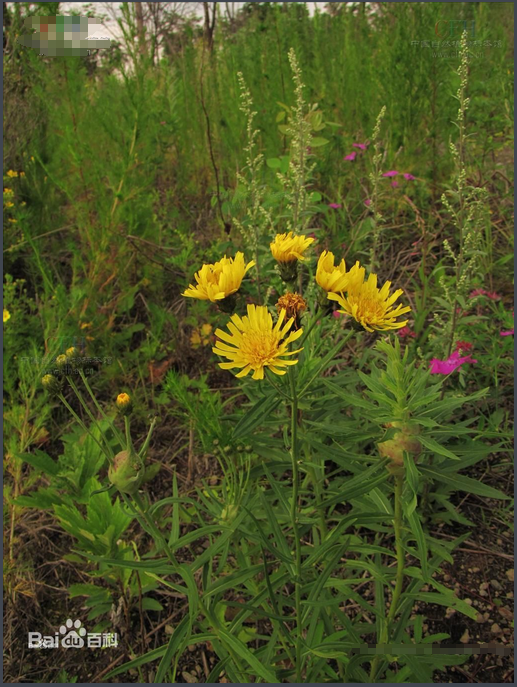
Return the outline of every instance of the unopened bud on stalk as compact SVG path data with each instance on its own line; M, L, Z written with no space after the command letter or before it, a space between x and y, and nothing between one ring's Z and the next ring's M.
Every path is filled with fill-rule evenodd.
M112 485L116 487L120 492L132 495L137 492L143 480L145 472L143 462L137 454L131 450L125 450L120 452L114 457L113 464L109 467L108 474L109 479Z
M81 368L82 364L81 358L78 349L75 347L71 347L66 350L66 355L68 362L70 366L76 369Z
M51 374L46 374L41 381L44 388L48 393L52 395L56 395L60 393L62 389L63 385L63 380Z
M132 411L132 400L130 396L126 393L122 393L117 396L116 402L116 406L120 413L124 416L128 416Z
M404 451L415 459L420 455L422 448L421 443L416 436L420 433L420 427L407 422L395 422L387 424L387 428L391 427L401 430L394 434L393 438L378 444L380 456L389 458L391 462L388 466L388 470L394 474L403 472L404 468Z
M62 372L66 374L68 365L69 365L69 361L66 355L62 354L57 356L55 363L57 368L59 372Z

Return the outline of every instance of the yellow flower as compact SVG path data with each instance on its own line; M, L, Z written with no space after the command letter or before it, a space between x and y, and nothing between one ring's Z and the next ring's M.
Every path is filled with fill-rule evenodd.
M130 396L126 393L119 393L116 399L116 406L119 411L122 415L126 416L130 414L132 410L132 400Z
M266 306L247 305L247 315L242 318L235 314L231 318L228 326L231 336L218 328L215 332L216 336L220 339L213 348L213 352L230 360L219 364L222 369L242 368L235 377L243 377L253 370L253 379L259 380L264 378L264 368L269 367L276 375L284 375L287 371L281 369L289 365L295 365L299 360L284 360L279 356L292 356L303 349L287 352L288 345L302 335L303 329L292 332L285 338L294 321L290 318L282 327L286 314L285 310L281 310L275 327Z
M206 323L201 326L201 335L204 337L209 337L212 331L212 325L208 323Z
M17 221L17 220L13 218L8 218L8 222L13 223L13 224L18 222Z
M25 177L25 172L23 171L22 170L19 174L20 177Z
M311 237L307 237L303 235L294 235L291 231L286 234L277 234L274 241L270 245L271 251L275 260L281 263L287 263L305 259L303 255L304 251L313 243L315 239Z
M334 265L334 256L332 252L324 250L319 257L316 273L316 281L321 288L328 292L345 292L348 281L348 277L346 273L346 266L344 258L336 268Z
M3 194L6 195L13 195L14 193L12 189L5 187L3 190Z
M10 201L4 201L4 207L9 208L14 207L14 203Z
M4 323L8 321L9 320L11 316L10 312L6 309L3 309L3 321Z
M342 294L328 293L328 299L336 301L343 307L343 313L351 316L364 327L367 331L399 329L406 325L408 321L396 321L397 317L410 311L410 307L399 305L394 309L393 305L403 292L400 288L390 295L391 282L386 282L381 290L377 286L377 275L371 273L365 282L364 278L365 270L357 262L350 271L346 297Z
M15 178L18 177L18 172L11 170L10 169L7 173L7 176L11 178Z
M244 256L242 252L238 252L234 258L230 258L224 257L219 261L214 264L204 264L202 268L195 274L196 286L190 284L188 289L181 295L196 298L202 300L208 300L215 302L237 292L247 271L256 264L251 260L246 266L244 262Z
M190 339L190 343L192 347L192 348L196 349L200 347L201 343L201 338L199 330L195 329L194 329L191 335Z

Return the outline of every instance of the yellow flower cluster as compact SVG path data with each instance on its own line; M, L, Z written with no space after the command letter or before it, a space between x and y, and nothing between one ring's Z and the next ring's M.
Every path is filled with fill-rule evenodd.
M232 315L228 327L229 333L218 329L214 332L218 339L212 351L230 362L218 363L222 369L240 369L236 377L243 377L253 371L252 379L264 379L264 369L268 368L277 375L285 375L287 366L296 364L299 360L285 359L298 353L303 349L288 352L288 346L302 335L303 329L291 330L297 318L307 306L305 300L299 294L287 293L278 300L279 317L275 325L266 306L248 305L246 316ZM403 292L400 288L390 294L391 282L386 282L380 289L377 285L377 275L371 274L366 278L365 268L357 262L347 271L344 258L336 267L334 255L325 249L319 257L316 272L316 282L326 292L328 300L337 301L343 314L349 315L368 331L383 331L402 328L407 324L407 320L397 320L400 316L410 311L410 306L394 305ZM190 285L183 295L190 297L217 302L237 292L247 271L255 264L254 260L245 265L243 254L239 252L234 259L225 257L213 264L205 264L195 275L197 286ZM280 269L296 270L296 261L305 259L304 254L315 238L289 233L277 235L270 245L272 255L280 265ZM203 325L202 330L194 330L190 341L194 348L208 343L212 325Z
M190 284L188 289L181 295L189 297L215 302L223 299L237 292L247 271L256 264L251 260L246 266L244 260L244 256L242 252L238 252L235 258L230 258L224 257L219 261L213 264L206 264L194 275L197 283L195 286Z
M196 349L200 347L201 345L206 346L210 344L210 338L212 331L212 324L206 323L199 328L194 329L190 337L190 341L192 348Z
M6 309L4 307L3 312L3 323L7 322L11 317L11 316L10 312Z
M334 257L332 253L324 251L319 258L316 277L317 283L326 291L328 300L337 301L342 308L341 313L351 316L368 331L378 330L383 331L402 328L407 324L407 320L399 321L398 317L410 311L410 307L399 305L394 308L394 304L403 293L401 288L390 295L391 282L386 282L380 290L377 286L377 275L371 274L365 280L365 269L357 261L347 273L344 259L338 267L334 267Z

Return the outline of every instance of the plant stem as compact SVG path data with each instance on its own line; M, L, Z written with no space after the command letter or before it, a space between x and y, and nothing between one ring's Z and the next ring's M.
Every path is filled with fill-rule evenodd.
M106 449L97 439L92 433L84 424L81 419L66 400L62 394L58 394L59 398L64 405L81 427L85 433L86 433L93 439L100 449L103 454L110 460L112 459L112 455L109 454Z
M67 375L66 378L77 397L82 406L89 418L92 424L95 425L97 422L90 410L83 397L72 378ZM107 448L110 459L114 457L114 453L112 449L102 431L101 432L101 436Z
M295 586L295 603L297 623L296 656L296 681L301 683L302 643L301 584L301 545L298 527L298 506L299 484L298 454L297 439L298 409L298 400L294 372L291 367L289 371L289 378L291 390L291 449L292 473L292 486L291 519L293 534L295 541L295 569L296 573Z
M404 569L405 557L402 539L402 495L404 480L404 473L395 475L394 510L394 527L396 554L397 562L396 581L389 612L379 642L381 646L387 644L390 636L390 625L393 621L397 611L398 603L402 590L404 578ZM372 663L370 675L370 681L375 682L381 657L378 653Z
M123 438L122 436L116 427L112 419L105 413L100 405L97 400L88 382L87 378L82 369L79 369L79 373L87 391L95 406L102 418L108 421L114 434L120 443L121 447L123 446Z

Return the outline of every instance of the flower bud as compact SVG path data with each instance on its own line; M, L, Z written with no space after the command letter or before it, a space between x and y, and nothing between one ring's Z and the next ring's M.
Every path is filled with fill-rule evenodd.
M421 443L416 436L420 433L420 427L411 423L395 422L387 424L387 428L391 427L400 430L395 433L392 439L379 443L378 447L381 457L388 457L391 461L387 469L394 474L403 471L404 467L404 451L416 459L420 455L422 448Z
M124 416L128 416L132 411L132 400L130 396L126 393L120 393L117 397L116 402L116 406L120 413Z
M62 354L58 355L55 361L56 366L58 371L67 374L68 370L69 361L66 355Z
M70 366L76 369L82 368L82 362L79 350L74 346L72 346L66 350L66 356L68 360Z
M143 462L134 451L123 450L117 454L114 458L113 464L109 467L108 476L111 484L117 488L119 492L132 495L137 492L143 480L145 472Z
M238 506L233 504L229 504L224 507L221 513L220 520L222 523L229 524L234 520L238 513Z
M48 393L52 395L56 395L60 393L62 389L63 385L63 380L51 374L46 374L41 381L44 388Z

